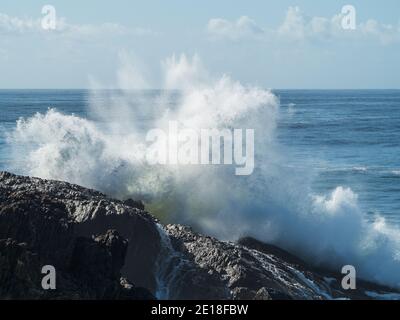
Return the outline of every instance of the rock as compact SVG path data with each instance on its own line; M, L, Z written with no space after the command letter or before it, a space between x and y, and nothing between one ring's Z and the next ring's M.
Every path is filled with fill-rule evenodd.
M278 247L271 244L267 244L250 237L243 237L236 242L240 245L259 251L264 253L273 255L291 264L299 266L305 266L306 264L305 262L294 255Z
M253 300L256 294L257 293L252 290L247 289L249 288L241 287L236 287L231 291L232 299L237 300Z
M338 298L369 299L384 294L400 295L397 290L358 279L356 290L343 290L340 285L342 275L327 269L316 268L281 248L248 237L240 239L237 243L223 241L197 233L187 226L173 225L162 226L157 219L144 211L143 203L130 199L123 201L109 198L102 193L65 182L18 176L5 172L0 172L0 299L153 299L157 298L176 299L240 299L271 300L294 299L334 299ZM54 265L57 273L57 290L44 290L41 286L41 268L45 265Z
M264 286L257 291L247 289L249 288L241 287L235 287L231 292L232 295L232 299L237 300L272 300L272 299L267 290Z
M261 287L256 293L253 298L255 300L272 300L271 296L270 295L265 287Z
M134 200L130 198L122 202L126 205L131 207L136 208L140 210L144 210L145 208L145 207L144 203L140 200Z
M165 230L171 238L175 250L179 251L188 262L176 273L181 275L186 273L189 268L199 268L203 273L214 277L214 283L218 284L219 292L224 294L224 299L254 299L261 288L268 288L277 298L290 297L294 299L318 299L322 298L321 294L304 283L292 270L292 266L283 261L277 260L274 256L265 254L238 244L227 242L222 242L214 238L201 235L194 232L188 227L173 225L168 225ZM197 292L198 281L194 281L188 278L185 284ZM210 289L205 295L197 298L206 299L211 299L214 294ZM203 285L209 280L205 277L199 282ZM184 299L182 295L173 298Z
M371 299L365 291L394 292L399 292L395 289L377 285L358 279L356 290L343 290L340 286L342 275L326 270L318 270L290 253L275 246L263 243L253 238L244 238L235 243L222 241L196 233L191 228L177 225L167 225L164 230L169 236L174 249L181 255L181 260L187 261L174 270L176 275L173 282L181 282L180 277L185 278L185 285L199 294L195 298L205 299L220 298L223 293L226 299L270 299L277 300L300 299L315 299L313 300L344 298L361 299ZM185 272L197 269L196 273L204 275L201 281L185 276ZM212 283L211 288L207 293L202 290L205 282ZM184 299L185 295L179 295L178 291L173 291L173 298ZM218 297L213 290L218 289ZM170 287L174 287L174 283L170 283ZM212 282L209 281L212 275Z
M119 280L121 276L120 271L123 265L127 246L127 241L121 237L115 230L108 230L105 234L97 236L92 239L81 237L77 238L75 244L73 253L69 263L69 272L82 284L90 288L95 288L93 294L97 297L105 299L110 299L117 296L120 289L120 284Z
M121 277L120 280L121 289L119 297L119 299L124 300L153 300L155 299L154 295L149 292L150 291L145 288L141 287L136 287L132 284L125 278Z
M38 265L31 266L32 262L22 263L26 268L25 279L36 279L32 290L13 290L11 283L7 292L3 291L1 296L39 298L49 297L56 298L118 298L120 285L119 280L121 274L127 276L132 282L155 291L155 280L154 269L160 245L156 220L145 212L125 205L121 201L109 199L99 192L62 182L17 176L2 172L0 176L0 239L12 239L2 257L4 267L11 270L17 253L22 255L21 259L36 255ZM37 279L42 277L40 272L43 265L53 265L57 271L57 290L44 292ZM20 243L25 243L26 251L22 251ZM4 276L0 286L7 281L8 276ZM31 295L37 289L40 293ZM127 240L131 243L128 249ZM142 288L140 296L144 296ZM115 228L118 232L109 230ZM12 279L12 273L7 273ZM152 296L150 292L146 296ZM18 286L22 285L20 280Z
M40 266L38 258L36 254L28 250L26 243L21 243L9 238L9 239L0 239L0 297L3 299L10 299L39 298L44 294L39 288L40 280ZM38 272L31 272L35 270Z

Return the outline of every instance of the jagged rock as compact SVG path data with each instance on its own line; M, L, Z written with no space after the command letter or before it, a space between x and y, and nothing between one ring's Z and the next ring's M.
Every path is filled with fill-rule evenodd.
M63 182L42 180L42 179L17 176L3 172L0 176L0 239L13 239L14 243L10 248L16 250L15 243L25 243L31 253L38 257L39 266L26 265L26 278L41 276L40 271L42 265L53 265L57 271L57 292L44 291L36 279L34 289L42 292L34 297L105 298L117 298L119 294L119 278L121 273L137 284L154 290L155 285L154 268L158 255L159 245L159 234L154 218L145 212L125 205L120 201L109 199L101 193ZM20 293L12 290L2 294L3 297L7 296L18 297ZM32 298L30 291L22 290L20 295ZM121 236L108 229L117 229ZM124 237L131 243L127 251L127 243ZM98 289L107 282L106 289ZM7 260L11 266L12 261Z
M0 299L151 299L155 297L173 299L333 299L338 298L367 299L387 293L400 295L396 290L361 280L357 280L357 289L344 291L341 287L341 274L311 266L294 255L275 246L250 238L240 239L237 243L221 241L195 232L189 227L178 225L161 226L156 218L143 210L142 203L130 199L123 201L112 199L99 192L64 182L18 176L1 171L0 176ZM57 271L57 290L43 290L41 283L42 276L40 272L43 265L53 265Z
M251 300L255 297L256 293L254 291L244 287L236 287L231 291L232 297L232 299L237 300Z
M123 265L127 246L127 241L121 237L115 230L109 230L103 235L97 236L92 239L81 237L76 239L74 250L69 265L69 272L81 283L91 288L95 288L95 296L103 298L109 298L116 297L120 288L119 280L121 276L120 271Z
M40 265L37 255L29 251L25 243L21 243L9 238L9 239L0 239L0 297L4 299L19 299L31 297L40 297L42 294L38 286L40 283ZM32 272L32 270L36 270L38 272Z
M318 270L314 268L295 256L275 246L266 244L251 238L244 238L235 243L222 241L196 233L189 227L177 225L167 225L165 229L175 250L179 252L186 263L179 266L175 273L183 276L187 270L198 268L205 274L213 275L213 280L218 286L219 292L226 292L225 299L272 299L276 300L299 299L333 299L337 298L370 299L371 297L365 293L366 291L385 292L398 292L393 289L360 280L358 281L356 290L343 290L340 285L342 275L326 270ZM197 292L198 281L192 281L189 276L186 280L186 286ZM210 291L198 298L208 299L212 298L214 293ZM183 296L174 296L174 298L186 298ZM202 281L209 281L205 276ZM180 281L175 278L173 282Z
M119 299L124 300L153 300L155 299L154 295L149 292L150 291L145 288L141 287L137 287L130 283L126 278L122 277L120 279L120 284L121 288L120 292Z
M256 293L253 298L255 300L270 300L272 299L270 295L265 287L261 287Z
M144 205L143 201L139 200L134 200L130 198L122 202L126 205L135 208L136 208L140 210L144 210L145 209L145 205Z
M267 290L265 287L260 288L257 292L254 291L244 287L237 287L232 290L231 295L232 293L232 299L237 300L270 300L272 299Z

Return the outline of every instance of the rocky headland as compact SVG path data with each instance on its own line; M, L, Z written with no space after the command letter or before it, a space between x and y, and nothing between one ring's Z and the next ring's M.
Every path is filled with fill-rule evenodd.
M341 286L342 274L313 267L295 256L275 246L250 238L243 238L235 242L226 242L197 233L187 226L177 225L162 225L156 218L146 211L142 202L130 199L123 201L111 198L97 191L60 181L53 181L15 175L7 172L0 172L0 299L255 299L259 300L280 299L370 299L398 296L398 290L361 280L357 280L357 290L344 290ZM40 271L44 265L55 266L57 286L55 290L44 290L41 285L43 275Z

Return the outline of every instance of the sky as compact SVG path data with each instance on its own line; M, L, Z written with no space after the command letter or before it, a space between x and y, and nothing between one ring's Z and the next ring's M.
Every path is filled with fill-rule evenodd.
M33 0L28 1L2 0L0 4L0 88L90 88L94 86L116 88L126 73L138 88L158 88L162 86L162 75L163 61L174 55L186 54L189 58L196 55L207 69L217 74L227 74L240 82L275 89L366 89L375 88L400 89L400 2L396 0L351 0L347 2L332 0L328 1L304 0L293 1L283 0L278 1L252 0L248 1L222 0L217 1L151 0L143 1L121 0L106 1L98 0L55 0L48 2ZM45 30L42 25L44 4L53 6L56 13L56 29ZM346 4L355 8L355 29L343 29L342 22L347 15L341 11Z

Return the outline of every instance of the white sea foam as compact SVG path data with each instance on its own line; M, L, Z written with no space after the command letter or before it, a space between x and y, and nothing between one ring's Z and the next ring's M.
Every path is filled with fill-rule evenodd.
M292 251L317 264L326 264L340 271L343 264L355 265L359 276L391 285L400 287L399 259L400 233L380 218L373 223L368 223L365 213L360 210L357 195L350 189L339 186L329 194L315 196L309 186L313 168L298 170L285 165L285 151L275 143L276 116L279 111L277 98L269 91L258 87L244 85L224 75L215 79L205 70L197 57L192 60L183 56L167 59L163 64L166 89L181 88L179 98L171 106L172 91L160 91L152 106L147 100L129 91L110 96L105 100L98 99L104 93L94 90L90 113L94 121L71 115L65 115L53 109L44 114L37 114L27 119L20 119L9 139L15 149L15 158L23 161L24 165L17 169L22 173L48 178L65 180L101 190L111 195L123 198L128 196L145 199L152 210L170 221L193 224L205 232L226 239L234 239L242 235L252 235L262 240L272 242ZM251 176L234 176L234 166L191 166L169 165L150 166L143 159L145 127L166 128L170 120L177 121L183 126L195 129L206 128L255 128L255 170ZM119 81L131 83L123 64L118 74L125 75ZM147 124L143 125L143 118L149 119ZM133 73L132 78L142 78Z
M294 103L289 103L288 106L287 111L290 116L292 116L296 113L296 109L295 108L296 104Z

